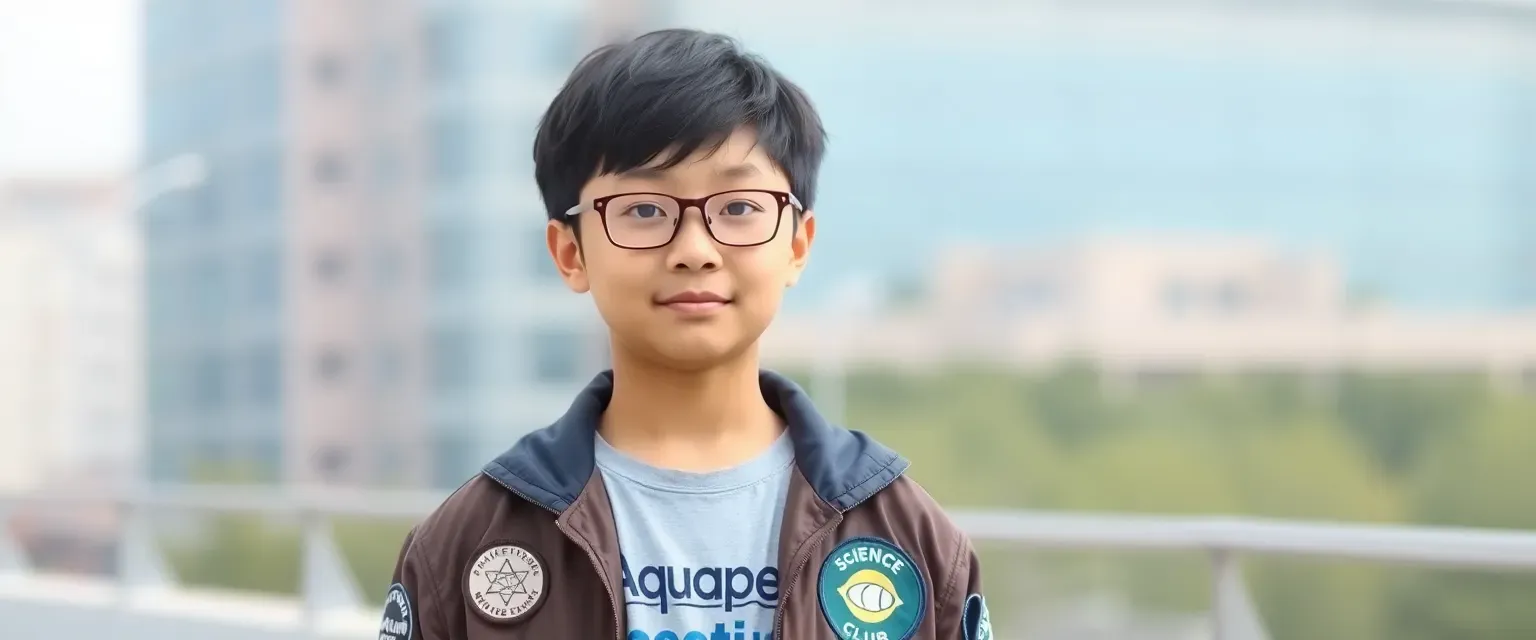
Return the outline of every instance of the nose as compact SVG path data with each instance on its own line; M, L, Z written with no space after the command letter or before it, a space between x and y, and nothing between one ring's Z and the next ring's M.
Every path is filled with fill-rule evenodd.
M668 246L668 263L673 271L710 271L718 269L721 263L719 248L708 231L705 215L701 210L692 208L683 211L677 235ZM690 210L699 212L697 216L690 215Z

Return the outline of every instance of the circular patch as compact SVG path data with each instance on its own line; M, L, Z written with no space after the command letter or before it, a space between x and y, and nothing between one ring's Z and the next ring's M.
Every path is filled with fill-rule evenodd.
M962 622L964 629L963 637L967 640L993 640L993 636L989 613L984 597L979 594L972 594L968 596Z
M917 631L926 607L926 585L920 569L907 554L891 543L875 537L859 537L844 541L827 556L821 567L818 583L818 594L822 611L828 623L840 638L882 638L888 640L909 640Z
M504 542L496 542L482 550L466 569L465 582L465 597L485 619L493 622L504 623L515 622L533 614L543 602L548 580L544 564L537 554L524 547Z
M379 632L379 640L411 640L413 632L414 624L411 604L408 594L403 585L396 583L389 588L386 597L384 612Z

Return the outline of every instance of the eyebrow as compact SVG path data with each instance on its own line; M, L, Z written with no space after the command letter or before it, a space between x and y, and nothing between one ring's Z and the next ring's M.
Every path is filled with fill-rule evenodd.
M715 173L719 177L730 179L738 179L761 176L762 172L755 164L738 164L718 168ZM638 167L620 174L626 178L653 181L658 181L664 179L668 170L655 167Z

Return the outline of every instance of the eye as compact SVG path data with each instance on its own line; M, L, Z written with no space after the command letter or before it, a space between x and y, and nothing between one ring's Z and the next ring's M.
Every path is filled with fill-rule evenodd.
M736 200L727 204L722 210L727 216L742 216L765 211L762 207L756 203L749 200Z
M624 215L642 219L652 219L666 217L666 211L660 206L653 203L639 203L629 207L625 210Z

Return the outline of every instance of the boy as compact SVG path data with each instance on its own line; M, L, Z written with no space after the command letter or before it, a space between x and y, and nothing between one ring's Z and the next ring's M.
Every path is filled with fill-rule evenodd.
M804 92L724 36L670 29L597 50L578 66L541 121L534 145L536 179L548 212L547 247L567 286L591 295L610 332L613 369L598 376L557 423L523 438L455 493L407 537L399 558L379 638L395 640L569 639L666 640L977 640L990 637L976 557L968 539L925 492L903 475L907 461L864 435L825 423L796 384L758 368L758 340L806 264L817 226L811 209L826 134Z

